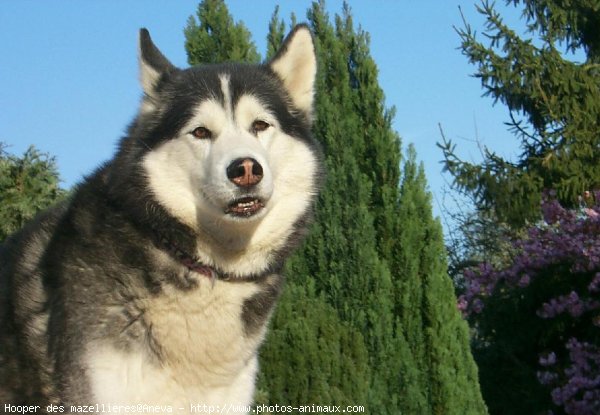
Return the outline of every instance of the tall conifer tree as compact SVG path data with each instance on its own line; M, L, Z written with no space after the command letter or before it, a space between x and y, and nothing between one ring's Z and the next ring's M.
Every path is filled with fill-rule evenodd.
M283 42L285 35L285 22L280 18L279 13L279 6L276 6L271 18L269 25L269 31L267 37L267 53L266 58L269 59L273 58L276 53Z
M600 70L600 2L593 0L571 2L560 0L508 0L504 2L522 8L528 31L526 38L506 24L494 4L484 0L477 9L486 17L485 43L478 39L474 30L467 24L460 31L463 54L478 68L475 76L479 78L486 95L506 105L509 113L509 123L520 144L521 153L516 160L507 160L487 148L483 163L477 164L463 161L457 155L451 142L445 141L442 145L446 159L446 167L453 176L458 188L475 197L477 204L487 210L492 209L499 219L517 228L540 218L541 196L544 190L554 189L562 202L568 206L576 206L583 191L600 188Z
M467 330L456 309L452 286L446 272L441 226L432 218L431 205L422 169L417 169L414 152L410 152L401 178L401 154L399 137L392 127L393 111L385 108L383 93L378 83L376 65L370 55L368 33L354 27L350 10L347 5L332 25L323 2L314 2L308 13L308 21L314 33L319 65L317 83L315 135L323 145L328 178L317 205L317 218L303 247L287 264L288 283L272 322L269 336L261 354L261 374L257 399L259 403L300 405L310 403L365 406L368 413L387 414L407 413L480 414L486 411L479 392L476 369L469 351ZM267 56L271 56L280 44L285 27L276 10L271 20ZM186 37L196 30L187 26Z
M395 281L396 299L396 313L400 318L400 325L405 334L418 366L420 386L428 393L428 407L426 413L443 414L486 413L479 389L477 368L470 353L468 327L458 315L452 282L447 274L447 265L441 225L438 220L432 219L431 196L428 191L423 167L417 164L414 148L410 145L403 168L398 218L396 261L393 266L398 272Z

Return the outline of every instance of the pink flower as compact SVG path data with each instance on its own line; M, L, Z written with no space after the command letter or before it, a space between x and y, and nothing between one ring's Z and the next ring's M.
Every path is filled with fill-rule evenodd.
M519 281L518 284L521 288L527 287L530 284L531 280L530 276L528 274L524 274Z
M554 365L556 362L556 354L553 352L551 352L546 355L544 355L540 356L539 361L540 365L544 366L545 367Z

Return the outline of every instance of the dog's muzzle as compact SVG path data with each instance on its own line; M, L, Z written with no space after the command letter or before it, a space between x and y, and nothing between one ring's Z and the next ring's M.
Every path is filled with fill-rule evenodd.
M241 190L249 193L254 187L260 183L263 178L264 174L263 168L259 162L253 158L238 158L231 162L226 170L227 178ZM260 198L253 196L245 196L230 203L226 208L225 212L232 215L240 217L250 217L257 213L264 208L264 203Z

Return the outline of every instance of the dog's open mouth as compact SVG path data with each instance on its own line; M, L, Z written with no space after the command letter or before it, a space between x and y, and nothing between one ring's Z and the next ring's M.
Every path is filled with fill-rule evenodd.
M245 197L234 201L225 209L225 213L241 217L249 217L255 214L260 211L264 207L264 203L260 199L253 197Z

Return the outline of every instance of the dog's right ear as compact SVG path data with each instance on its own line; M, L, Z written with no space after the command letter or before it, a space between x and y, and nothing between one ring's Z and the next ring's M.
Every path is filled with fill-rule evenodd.
M141 28L139 34L139 53L140 79L142 87L146 96L151 99L156 96L156 88L162 79L177 70L169 61L158 49L154 44L147 29Z
M295 27L283 42L282 46L273 59L270 61L269 66L282 81L296 107L301 110L311 119L313 115L314 95L314 91L317 67L314 43L310 29L306 24L300 24Z

